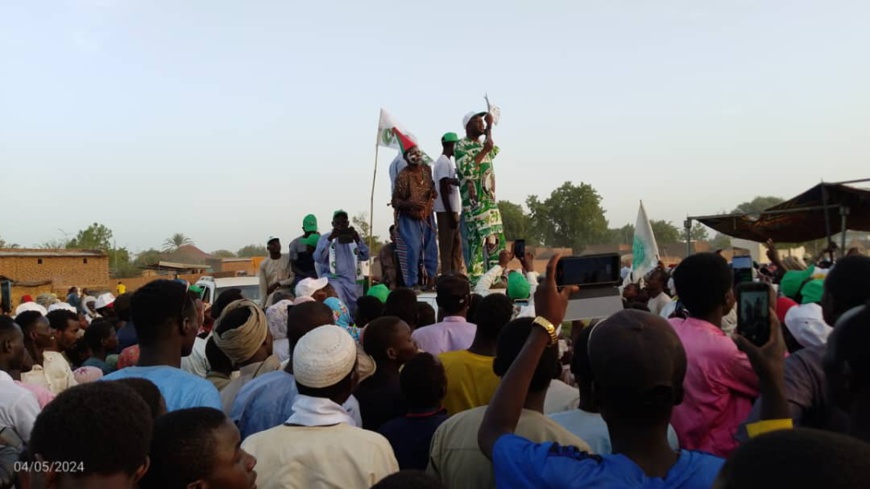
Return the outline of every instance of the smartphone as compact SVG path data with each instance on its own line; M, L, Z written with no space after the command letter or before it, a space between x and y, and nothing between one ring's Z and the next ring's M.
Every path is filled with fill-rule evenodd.
M337 237L339 244L348 244L354 242L353 236L353 232L352 228L346 228L339 231Z
M524 239L517 239L514 241L513 250L514 256L518 259L525 257L526 249L526 244Z
M564 257L558 261L556 271L556 282L558 286L575 285L616 285L621 281L620 272L620 256L616 253L606 254Z
M747 255L742 256L736 256L732 258L732 266L735 286L736 285L753 281L753 276L752 272L753 268L753 264L752 257Z
M750 282L738 285L737 290L737 331L743 336L757 346L765 345L770 337L770 288L767 284Z

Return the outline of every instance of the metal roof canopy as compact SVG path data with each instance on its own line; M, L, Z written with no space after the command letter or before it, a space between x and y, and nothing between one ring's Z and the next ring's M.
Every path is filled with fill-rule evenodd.
M721 215L689 216L684 223L685 229L690 230L694 219L725 235L758 242L765 242L768 238L780 242L802 242L826 237L830 241L834 233L841 233L840 254L845 253L846 230L870 231L870 190L846 186L849 184L870 182L870 178L842 182L832 183L823 182L784 202L758 213L737 213ZM832 232L831 221L838 218L840 222L839 231ZM691 253L690 233L687 233L687 253Z

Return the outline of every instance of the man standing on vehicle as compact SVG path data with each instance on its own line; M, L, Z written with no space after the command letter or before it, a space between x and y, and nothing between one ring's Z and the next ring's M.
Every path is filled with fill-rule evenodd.
M269 253L269 257L264 259L260 264L258 274L259 280L260 296L262 301L261 305L264 307L271 306L270 297L274 292L280 288L292 288L294 280L294 275L290 266L290 259L289 255L282 255L280 240L276 237L271 237L267 243L267 249Z
M305 278L317 278L316 276L310 277L310 273L299 263L300 255L305 255L308 251L306 241L310 236L318 234L318 225L316 216L309 214L304 217L302 226L304 234L296 238L290 243L288 253L292 272L295 276L295 282Z
M357 281L363 278L361 262L369 259L370 255L369 249L356 230L350 226L347 212L343 210L334 211L332 223L334 229L329 233L321 236L314 254L315 262L320 264L322 272L321 277L326 277L337 293L340 300L355 314L357 299L362 293L362 285Z
M456 177L456 167L452 160L455 143L459 141L458 136L453 132L444 134L441 140L443 150L442 154L434 164L434 179L440 195L435 204L438 229L438 241L440 252L442 274L453 272L461 273L463 266L461 235L459 227L459 214L461 210L461 201L458 188L460 182Z

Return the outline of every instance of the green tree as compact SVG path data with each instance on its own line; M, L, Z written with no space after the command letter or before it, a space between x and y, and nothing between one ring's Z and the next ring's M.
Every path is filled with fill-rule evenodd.
M257 257L262 256L267 256L269 255L268 251L265 246L261 245L254 244L250 244L242 248L237 251L236 255L241 258Z
M525 239L528 246L535 246L538 240L533 236L531 219L520 204L516 204L509 201L498 201L498 207L501 215L504 228L505 237L509 242L518 239Z
M708 228L699 222L694 221L693 225L690 231L691 241L704 241L709 239ZM680 234L680 241L686 241L686 229L682 227Z
M662 220L650 220L650 225L654 234L657 243L662 244L672 244L680 241L681 234L679 229L670 222Z
M37 247L41 249L64 249L68 247L69 240L62 238L57 238L41 242Z
M710 245L713 250L724 249L731 249L731 238L726 235L721 233L717 233L715 237L710 241Z
M218 258L235 258L236 254L231 251L223 249L219 250L217 250L210 253L213 257Z
M546 200L541 201L534 195L527 197L526 204L530 211L532 227L532 235L541 242L553 247L571 247L574 253L580 253L586 245L604 241L608 236L608 227L601 204L601 197L593 187L585 183L575 186L566 181L562 186L554 190Z
M361 212L354 216L351 220L353 226L358 232L361 238L370 249L371 256L376 256L380 251L383 244L379 236L371 234L371 229L368 220L368 213Z
M758 196L749 202L745 202L737 206L732 212L733 213L755 214L774 206L784 202L784 199L774 196Z
M158 262L162 259L162 252L153 248L138 253L134 261L134 264L139 267L143 267L148 266L154 264Z
M78 249L101 250L106 251L111 250L113 234L111 230L104 225L96 223L94 223L86 229L79 231L75 237L67 242L66 248L71 249Z
M182 233L175 233L164 241L163 250L165 252L175 252L183 246L192 245L195 243L189 238Z
M634 225L630 224L627 224L619 228L609 230L610 238L609 243L613 245L632 245L635 229Z

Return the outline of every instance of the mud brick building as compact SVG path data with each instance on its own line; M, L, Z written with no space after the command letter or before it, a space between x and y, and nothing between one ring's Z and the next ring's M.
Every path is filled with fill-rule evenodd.
M97 250L73 250L11 249L0 249L0 275L7 277L13 282L13 301L17 306L20 295L34 293L38 288L41 292L49 288L53 292L64 297L68 288L74 286L96 290L110 290L109 257L105 252Z

